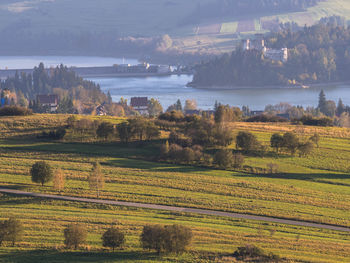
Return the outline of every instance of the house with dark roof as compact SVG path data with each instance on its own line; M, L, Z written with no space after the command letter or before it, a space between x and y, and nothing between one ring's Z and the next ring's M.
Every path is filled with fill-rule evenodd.
M142 115L147 115L149 113L148 110L148 97L132 97L131 100L130 106L135 110L141 114Z
M41 107L48 108L50 112L54 112L57 111L59 100L58 95L50 94L48 95L37 95L37 104L41 106Z

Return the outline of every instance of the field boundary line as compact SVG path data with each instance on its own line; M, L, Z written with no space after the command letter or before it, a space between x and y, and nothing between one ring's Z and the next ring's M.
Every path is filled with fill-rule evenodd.
M298 226L309 227L331 230L337 231L350 232L350 228L346 227L325 224L313 223L311 222L286 219L264 216L260 216L222 211L191 208L171 206L152 204L131 202L96 199L87 198L79 197L73 197L60 195L44 194L36 193L4 188L0 188L0 193L10 194L33 197L59 200L66 201L80 202L121 206L140 208L149 209L170 211L171 212L175 212L190 213L206 215L227 217L232 218L252 220L283 224Z

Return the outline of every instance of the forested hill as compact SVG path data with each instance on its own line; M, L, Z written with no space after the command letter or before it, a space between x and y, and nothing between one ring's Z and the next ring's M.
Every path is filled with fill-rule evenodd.
M320 2L325 0L217 0L207 3L199 4L196 9L192 16L198 19L212 18L216 17L229 16L237 16L258 14L267 13L276 13L287 12L300 11L304 10L309 7L313 6Z
M59 96L62 110L64 112L72 113L74 111L81 113L90 113L94 110L96 106L102 103L112 101L101 91L100 87L93 82L85 80L78 76L77 76L75 72L71 71L66 67L62 65L53 69L46 70L42 62L37 68L36 66L32 74L28 74L24 73L18 74L14 77L9 78L4 81L0 81L0 90L7 90L16 94L17 100L21 106L28 106L28 101L35 100L37 95L50 94L55 94ZM67 107L71 109L62 109Z
M325 25L320 23L311 27L304 27L303 31L293 32L286 30L272 35L266 39L267 46L276 48L289 47L289 57L286 63L270 60L264 57L261 52L256 50L246 51L238 50L197 66L196 73L193 80L193 85L200 86L250 86L273 85L286 85L301 84L322 83L338 81L350 81L350 28L331 25Z

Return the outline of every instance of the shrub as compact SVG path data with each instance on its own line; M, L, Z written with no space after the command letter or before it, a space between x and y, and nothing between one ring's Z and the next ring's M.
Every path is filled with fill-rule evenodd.
M64 244L65 244L67 248L72 248L76 249L86 241L87 235L87 231L85 226L78 224L69 224L64 230L64 238L65 236Z
M145 226L142 233L140 238L143 249L155 250L159 253L180 253L184 252L191 242L192 238L192 231L188 228L184 226L178 225L170 225L166 226L158 225L151 226Z
M238 247L236 251L235 251L233 255L236 259L245 261L250 260L254 260L254 262L277 262L281 261L279 256L272 253L267 254L261 249L253 245L247 245L243 247Z
M53 172L49 164L44 161L38 161L40 162L36 162L32 167L30 171L31 179L32 177L32 182L39 183L43 186L44 186L44 184L49 182L52 180L53 176Z
M13 106L7 106L0 108L0 116L25 116L32 115L33 113L31 109L23 108L25 107Z
M124 233L119 230L120 229L115 228L111 227L113 228L110 228L104 233L102 237L103 245L105 247L109 247L113 249L114 252L115 248L120 248L125 242L125 238Z
M49 133L45 132L43 132L41 138L45 138L55 140L59 140L63 139L66 134L66 129L64 128L59 128L55 131L50 131Z

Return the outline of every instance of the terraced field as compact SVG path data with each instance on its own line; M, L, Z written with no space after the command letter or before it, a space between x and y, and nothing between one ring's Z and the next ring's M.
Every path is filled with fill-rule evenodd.
M50 184L44 187L33 184L28 174L31 165L38 160L46 160L55 168L61 168L67 176L65 195L95 197L95 193L88 189L87 177L94 161L100 161L106 178L106 185L101 198L108 199L201 208L270 216L346 226L350 227L350 168L350 142L347 129L306 127L289 125L236 123L232 124L233 131L246 130L253 131L261 141L267 144L271 134L277 131L295 130L301 138L305 138L317 131L321 136L320 147L308 158L293 157L286 155L278 158L270 157L259 158L246 156L246 165L265 168L267 164L272 162L278 164L279 175L250 174L240 171L226 171L188 166L151 162L151 156L157 154L158 148L157 144L147 145L132 145L128 147L119 143L81 142L79 138L68 133L66 141L53 142L36 139L36 133L65 124L68 116L60 115L36 115L28 117L1 118L0 145L0 185L11 188L44 193L55 193ZM134 209L76 204L68 202L34 200L16 197L2 196L0 204L0 217L4 218L11 214L24 218L29 218L25 228L34 231L34 238L30 237L29 230L19 248L5 248L0 251L0 261L9 257L18 262L30 253L35 257L44 248L54 248L62 243L62 227L70 221L81 221L87 224L92 233L89 239L90 250L101 252L99 237L105 227L116 219L130 236L125 251L115 254L116 257L128 255L142 261L154 260L154 254L141 254L137 237L143 224L153 222L171 223L175 220L195 228L196 236L190 254L184 255L184 261L192 262L194 257L218 257L232 253L237 245L248 243L256 243L267 250L291 259L318 262L322 259L332 262L346 262L350 257L350 236L344 233L306 228L203 216ZM51 255L77 256L54 249ZM48 243L40 241L41 232L50 237ZM273 237L269 236L270 227L279 229ZM103 254L103 263L109 259L109 254ZM119 123L120 119L109 118L108 121ZM45 221L49 224L37 224ZM260 238L261 230L265 233ZM14 254L19 249L22 253Z

